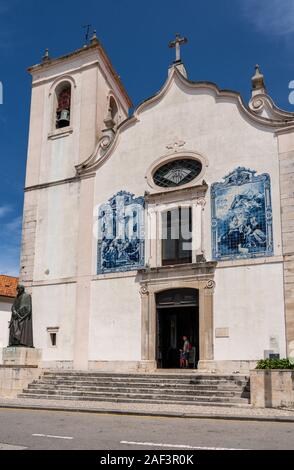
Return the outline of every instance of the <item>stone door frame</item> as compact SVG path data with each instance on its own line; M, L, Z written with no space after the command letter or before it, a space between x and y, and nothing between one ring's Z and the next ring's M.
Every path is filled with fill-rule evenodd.
M211 277L199 280L193 279L154 280L142 282L141 291L141 311L142 315L141 332L141 357L143 362L148 362L152 368L157 369L156 352L157 324L157 316L156 295L161 292L172 289L178 289L187 288L199 290L199 361L214 360L213 327L213 299L215 283Z

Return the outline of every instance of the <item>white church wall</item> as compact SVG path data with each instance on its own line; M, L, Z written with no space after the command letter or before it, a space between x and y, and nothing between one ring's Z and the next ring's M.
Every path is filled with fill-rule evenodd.
M78 137L79 140L77 148L79 164L91 155L96 144L97 134L97 84L99 79L98 72L98 66L96 63L95 66L88 69L83 70L80 81L81 86L80 93L80 103L78 103L79 123L79 129L77 129Z
M33 315L34 343L35 347L42 349L42 359L44 367L55 367L54 362L63 362L70 361L71 364L73 359L74 337L74 317L76 301L76 283L65 284L37 286L33 288ZM57 342L56 347L51 346L48 328L57 330Z
M76 276L76 257L78 226L79 183L68 183L70 184L59 185L39 190L35 253L34 279L39 281L66 278Z
M123 277L108 279L98 279L92 282L92 303L90 323L89 361L140 361L141 357L141 301L139 291L140 287L135 279L135 274L130 277Z
M8 326L11 316L11 314L12 300L6 299L0 299L0 364L2 364L2 351L1 353L2 348L4 348L8 346L9 338L9 331Z
M75 143L75 136L71 134L64 138L54 139L49 141L46 147L47 151L45 157L41 160L40 177L40 184L64 179L75 176L75 170L74 165L77 164L77 155ZM76 158L72 158L74 155Z
M239 166L256 170L257 174L270 173L271 183L273 214L273 222L275 255L281 255L281 235L279 185L279 172L277 150L277 141L272 133L251 122L242 115L234 102L216 102L210 91L190 91L186 93L174 84L165 98L155 105L151 105L139 115L139 122L127 128L121 133L117 147L106 163L98 169L96 179L96 202L104 202L116 192L122 189L133 192L137 195L142 195L145 190L150 190L145 178L149 166L157 159L167 153L167 145L178 140L184 141L185 145L181 149L181 153L185 149L203 154L209 160L209 166L203 178L210 185L215 182L222 181L223 177ZM210 196L208 189L206 197L207 204L205 208L205 250L207 258L211 258L211 233Z
M125 190L139 196L151 190L145 178L148 169L154 161L168 153L167 146L177 141L185 142L180 152L184 150L198 152L208 159L209 165L203 177L209 187L206 196L206 205L204 211L204 247L206 259L210 260L212 256L211 243L211 225L210 186L215 182L221 182L226 175L240 166L254 170L259 174L269 173L271 180L271 190L273 219L274 257L278 257L282 254L278 155L276 138L272 132L251 121L241 112L233 98L216 100L211 90L185 90L173 83L164 99L155 104L151 104L138 114L138 122L127 127L120 133L116 148L105 163L98 168L96 176L96 186L95 205L103 204L118 191ZM215 356L220 359L247 359L251 354L253 358L263 357L263 350L268 348L269 336L279 336L281 354L285 354L284 333L284 318L282 265L251 266L248 260L249 266L245 268L229 268L217 270L216 279L217 286L215 303L216 315L216 324L222 325L227 322L231 332L231 338L227 341L228 345L223 349L224 339L217 339L215 343ZM125 279L116 279L117 307L112 303L110 292L106 286L112 284L112 280L97 280L95 288L101 294L92 298L92 311L102 304L110 319L117 316L116 309L123 318L130 316L128 305L121 301L120 295L124 295ZM96 240L93 240L93 273L96 273L97 253ZM251 308L245 318L249 319L250 329L243 325L243 316L247 308ZM251 334L250 344L246 344L246 333L242 338L241 330ZM248 305L248 297L256 298L255 307ZM98 330L105 320L96 316ZM137 298L129 290L129 298L136 303ZM261 273L264 286L258 291ZM225 303L224 298L231 296L233 285L233 298ZM275 280L275 287L265 279ZM254 328L255 321L259 322L258 327ZM135 334L141 329L135 328Z
M43 87L38 86L32 88L31 105L30 124L28 148L28 154L26 168L26 178L25 185L28 187L39 183L40 163L40 156L43 140L43 126L44 128L43 120L39 117L44 115L44 109L45 95Z
M265 264L223 268L216 269L215 279L216 283L214 301L214 336L218 329L226 329L229 337L214 337L215 360L250 360L263 359L265 350L274 350L284 358L286 354L284 316L283 263L269 263Z

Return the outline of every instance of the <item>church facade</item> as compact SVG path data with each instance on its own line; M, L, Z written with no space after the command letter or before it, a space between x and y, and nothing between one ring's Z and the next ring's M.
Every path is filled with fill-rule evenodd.
M47 52L40 64L29 68L33 83L24 211L20 279L32 294L35 347L42 349L44 367L87 369L118 372L150 371L178 368L182 336L187 336L193 347L191 368L224 372L248 371L257 361L274 353L284 357L294 357L294 196L293 192L294 146L294 115L277 108L268 94L258 67L252 80L252 96L248 106L238 93L219 89L214 83L190 81L179 55L169 69L166 81L158 93L145 101L128 117L131 102L105 51L94 35L90 45L58 59L50 59Z

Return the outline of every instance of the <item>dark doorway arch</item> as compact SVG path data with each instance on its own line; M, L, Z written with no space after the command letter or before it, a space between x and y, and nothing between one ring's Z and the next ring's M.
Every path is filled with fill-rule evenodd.
M196 368L199 360L199 290L191 288L179 288L162 291L156 294L156 305L157 319L156 323L157 331L156 352L157 368L180 368L180 350L183 345L183 336L187 336L191 344L191 348L189 360L189 368Z

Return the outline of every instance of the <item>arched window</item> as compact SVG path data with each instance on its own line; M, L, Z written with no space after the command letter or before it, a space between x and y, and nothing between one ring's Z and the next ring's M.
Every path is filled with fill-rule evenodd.
M202 171L202 166L201 162L193 158L182 158L172 160L164 164L157 169L153 175L153 179L155 184L160 187L169 188L178 187L189 183L195 179Z
M59 85L56 90L56 105L55 118L56 126L55 124L56 129L67 127L70 125L71 113L71 85L68 81Z

